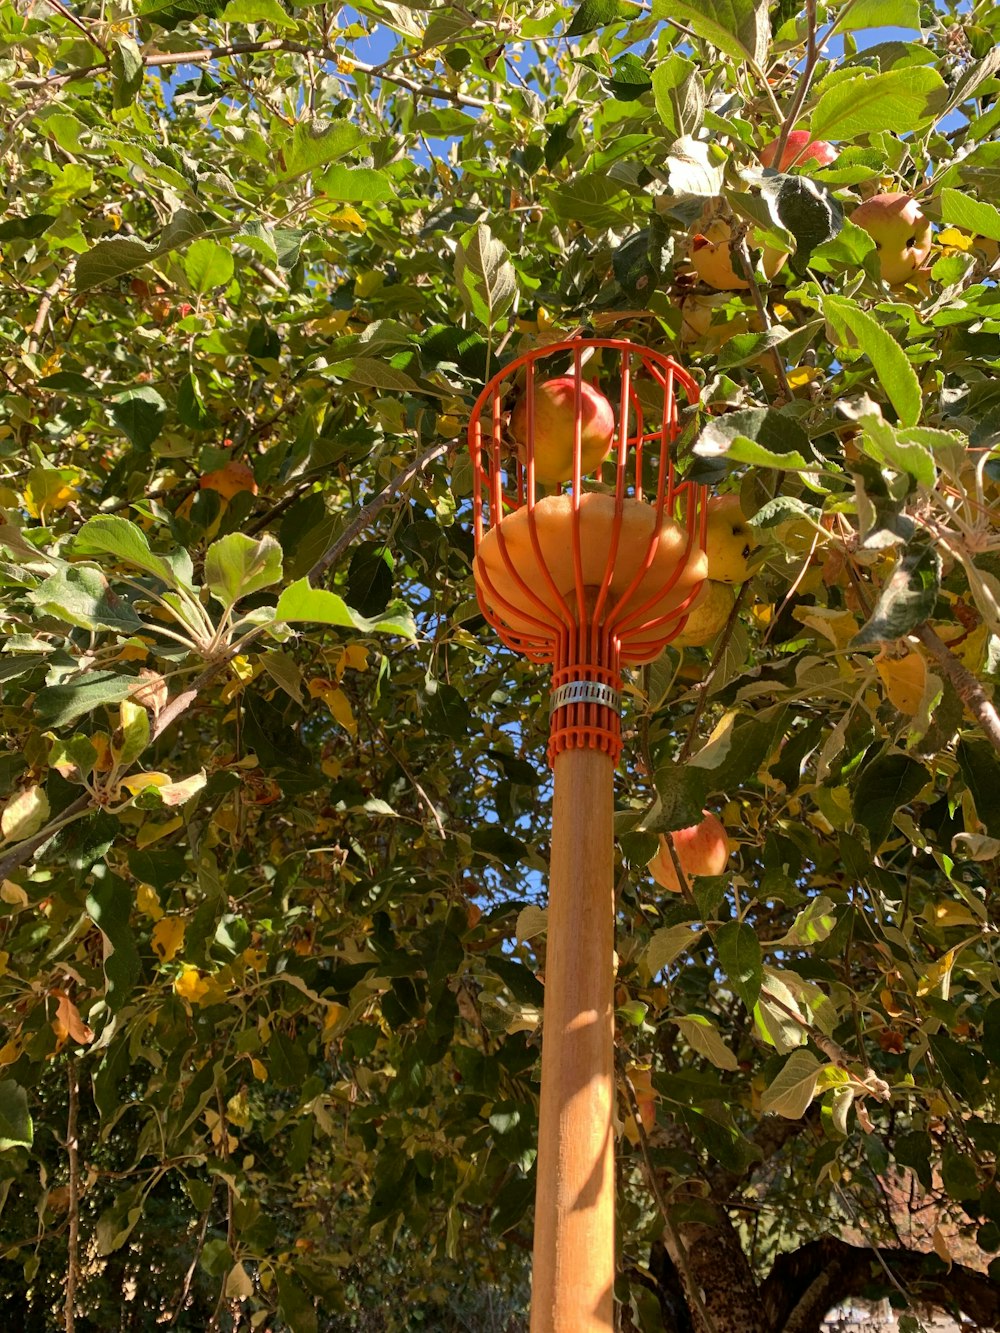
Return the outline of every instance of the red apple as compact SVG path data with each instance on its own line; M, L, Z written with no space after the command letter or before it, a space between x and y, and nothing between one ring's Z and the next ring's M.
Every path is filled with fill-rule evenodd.
M912 279L915 272L923 266L929 255L932 241L931 225L912 196L902 193L877 194L861 204L853 213L850 220L865 229L874 239L879 256L882 278L891 285L902 284Z
M725 870L731 851L726 829L716 816L708 812L703 812L705 816L701 823L672 832L671 836L679 864L687 879L701 875L719 875ZM660 848L648 864L647 868L656 882L671 892L680 893L681 889L665 835L659 835Z
M838 155L836 150L829 142L821 140L811 140L810 132L802 130L789 133L777 170L785 173L794 165L803 166L806 162L813 161L819 166L824 166L833 162ZM774 167L777 150L778 140L774 140L764 146L760 153L760 160L765 167Z
M572 479L573 474L574 448L575 378L571 375L534 383L533 451L536 478L541 484L550 485ZM611 402L592 385L583 380L581 386L581 475L592 473L609 454L614 434L615 416ZM528 403L526 395L520 399L511 414L510 432L518 444L519 457L525 463L528 432Z

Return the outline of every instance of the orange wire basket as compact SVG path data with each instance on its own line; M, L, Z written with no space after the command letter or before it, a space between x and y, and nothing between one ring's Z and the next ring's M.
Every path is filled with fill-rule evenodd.
M474 474L475 581L480 609L505 643L534 662L553 664L549 762L565 749L591 747L619 756L621 667L651 661L682 628L703 587L706 571L707 489L676 477L672 447L679 433L678 391L690 405L699 398L696 382L669 357L625 340L576 338L533 350L515 359L487 383L473 408L467 433ZM538 462L548 451L551 419L540 421L536 391L550 378L540 366L572 385L572 458L549 487L539 485ZM585 397L592 401L594 388L605 393L616 413L609 454L588 474L583 471ZM517 384L524 395L514 431L511 416ZM598 385L583 372L592 359L601 366Z

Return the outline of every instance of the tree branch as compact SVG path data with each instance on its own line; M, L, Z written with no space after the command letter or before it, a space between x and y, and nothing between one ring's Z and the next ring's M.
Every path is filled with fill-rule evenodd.
M995 705L978 680L951 651L926 621L916 628L913 632L939 665L995 750L1000 754L1000 716Z
M309 581L313 582L335 563L356 538L368 527L374 518L405 485L416 477L432 462L452 449L453 441L447 441L437 444L395 475L383 489L367 505L363 506L349 526L313 565L308 574Z
M1000 1327L1000 1284L961 1264L953 1264L949 1270L935 1254L906 1249L858 1247L828 1236L777 1258L763 1286L762 1297L767 1327L778 1333L820 1333L823 1319L830 1309L847 1297L880 1293L888 1294L892 1288L882 1265L920 1302L963 1314L984 1330Z

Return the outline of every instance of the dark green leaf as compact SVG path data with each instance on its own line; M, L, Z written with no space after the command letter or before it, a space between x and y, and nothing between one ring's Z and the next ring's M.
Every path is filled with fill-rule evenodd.
M720 964L733 991L740 997L751 1012L759 997L763 976L761 946L753 928L745 922L728 921L716 931L714 940Z
M937 551L930 545L922 544L901 557L883 588L870 618L852 641L852 647L861 647L902 638L928 619L935 607L940 587L941 561Z
M852 804L854 820L868 830L873 851L878 849L889 835L895 812L912 801L932 777L926 768L908 755L896 753L884 753L877 756L863 767L854 790Z
M577 36L614 22L622 20L630 21L641 15L641 6L631 0L582 0L565 32L566 37Z
M956 755L962 773L976 808L976 813L991 837L1000 839L1000 761L992 747L987 741L978 739L962 739L958 744Z

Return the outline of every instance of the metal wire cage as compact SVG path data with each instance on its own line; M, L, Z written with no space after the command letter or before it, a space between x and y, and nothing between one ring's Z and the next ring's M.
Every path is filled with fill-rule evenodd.
M621 666L651 661L682 629L706 579L707 489L676 478L672 447L679 433L679 390L689 404L699 401L697 384L672 358L622 339L577 339L537 348L514 360L486 384L472 411L467 433L474 474L475 579L480 610L507 645L536 662L553 664L550 760L566 748L589 747L619 755ZM607 425L595 445L594 413ZM583 372L592 364L600 368L597 383Z

